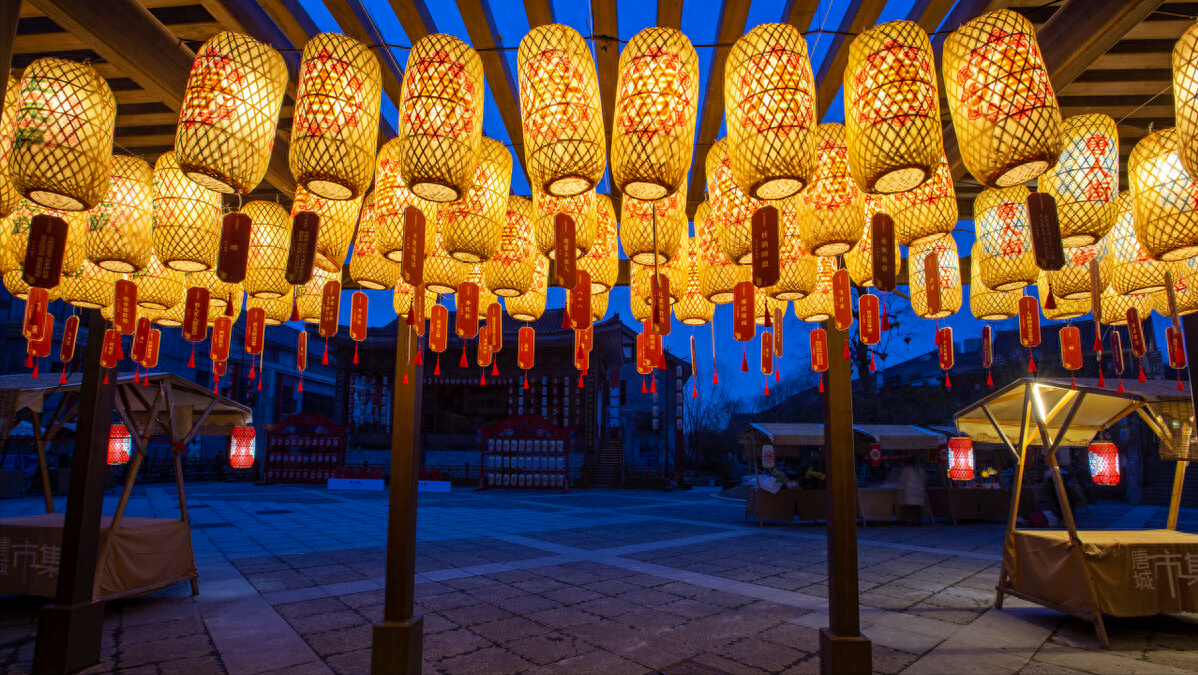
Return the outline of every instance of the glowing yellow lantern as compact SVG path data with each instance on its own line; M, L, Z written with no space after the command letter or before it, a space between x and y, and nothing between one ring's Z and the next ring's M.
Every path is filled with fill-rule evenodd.
M400 264L387 259L381 255L377 242L377 219L375 215L374 193L365 196L349 265L349 275L365 289L381 290L393 287L401 272Z
M137 272L149 263L153 247L153 169L143 160L132 156L114 155L111 159L111 183L107 195L101 203L87 214L86 254L91 261L103 268L122 273Z
M667 262L675 256L682 240L687 234L689 225L686 212L686 194L679 190L668 197L654 201L644 201L633 199L623 199L619 231L619 237L625 256L638 264L648 265Z
M1134 199L1129 192L1124 192L1119 195L1118 202L1119 211L1115 226L1106 237L1111 253L1111 287L1114 292L1123 295L1147 293L1163 289L1165 285L1165 273L1175 268L1171 263L1155 260L1138 239L1134 222Z
M23 267L18 267L3 274L3 283L6 289L16 298L22 300L27 300L30 287L23 281ZM59 285L47 290L50 301L54 301L60 297L67 275L64 275Z
M810 322L817 322L831 318L834 314L834 309L832 293L832 278L837 269L837 264L835 258L830 256L817 257L817 272L816 281L811 293L799 300L793 301L793 309L795 316L802 320Z
M241 284L237 283L227 283L220 280L215 270L209 270L185 274L184 283L187 288L196 287L208 288L210 297L208 306L222 309L231 301L235 301L240 298L243 292Z
M264 309L265 325L280 325L290 320L294 301L293 292L290 288L285 295L273 298L257 297L248 297L246 301L246 311L256 308Z
M505 222L512 174L512 155L503 143L484 137L481 143L478 162L472 186L461 199L440 206L440 220L446 249L453 258L472 264L488 260L500 245Z
M1063 244L1072 247L1092 244L1102 238L1113 226L1118 210L1116 202L1119 189L1119 153L1117 128L1113 119L1104 114L1085 114L1066 118L1061 125L1063 145L1061 156L1055 167L1040 176L1038 183L1039 190L1053 197L1056 203Z
M19 93L19 81L9 74L4 98L0 105L0 219L5 218L17 208L22 199L22 195L14 185L8 173L9 159L11 153L13 140L13 128L17 113Z
M419 39L411 48L403 81L399 111L398 158L403 181L417 197L435 202L449 202L459 200L472 185L481 142L484 98L483 68L479 55L467 44L448 34L430 34Z
M587 271L591 280L592 294L604 293L616 285L619 270L618 238L618 228L613 205L609 195L595 194L597 222L596 236L589 251L578 262L578 269Z
M535 258L541 255L533 246L533 234L534 208L531 200L525 197L510 195L507 200L504 224L499 246L496 252L484 265L484 273L488 287L497 295L507 297L523 294L530 287L536 263Z
M808 295L814 287L817 273L817 261L803 246L800 231L800 217L793 207L793 200L780 201L780 224L779 279L777 283L761 291L775 300L796 301ZM847 261L852 252L845 257Z
M1109 236L1093 245L1088 246L1068 247L1064 249L1065 265L1059 270L1046 272L1048 282L1051 286L1053 294L1058 297L1069 300L1087 298L1091 297L1091 277L1089 268L1091 261L1098 260L1100 290L1105 289L1109 282L1113 262L1107 249Z
M1128 160L1129 187L1134 206L1134 221L1137 237L1149 255L1156 259L1166 261L1181 260L1198 255L1198 187L1183 167L1179 158L1179 137L1175 128L1168 128L1149 134L1137 143Z
M670 285L669 292L672 302L679 301L687 288L692 257L692 249L695 241L690 237L684 237L681 242L675 255L669 262L657 264L658 271L667 277ZM650 264L649 269L654 268Z
M872 219L875 214L881 212L883 201L881 197L865 193L863 197L864 211L864 228L861 238L851 251L845 254L845 264L855 285L869 287L874 285L873 279L872 252ZM895 245L893 268L897 272L901 266L901 251Z
M871 193L898 193L913 189L925 182L937 168L943 153L943 146L936 72L928 34L917 24L910 21L895 21L875 26L858 35L851 43L844 78L845 119L850 171L860 188Z
M995 291L986 287L979 274L974 273L971 277L970 290L970 309L975 318L988 321L996 321L1008 319L1018 314L1018 306L1019 300L1022 295L1022 291ZM972 261L978 261L979 245L975 243L972 256Z
M405 184L400 173L400 162L399 157L401 146L399 139L390 140L380 149L377 163L375 189L375 214L378 224L378 245L383 256L396 262L402 262L402 254L405 223L405 211L410 205L420 210L426 219L425 245L426 251L431 248L436 236L436 221L437 205L414 195Z
M5 242L0 248L0 273L4 273L23 266L27 251L29 234L34 216L41 214L62 218L68 224L67 241L64 251L62 271L68 274L76 272L86 259L85 250L85 242L87 234L87 212L66 212L41 207L26 199L21 199L17 207L0 225Z
M1191 258L1176 264L1177 268L1174 274L1174 294L1177 312L1179 316L1189 314L1198 311L1198 273L1198 258ZM1162 316L1171 318L1168 302L1167 293L1163 290L1154 293L1155 310Z
M1146 319L1154 307L1153 294L1147 293L1124 295L1115 292L1113 287L1108 287L1101 297L1101 323L1110 326L1121 326L1127 324L1127 310L1134 306L1142 320Z
M317 267L329 272L336 272L342 267L349 252L359 215L362 197L345 200L334 200L322 198L310 192L302 186L297 186L291 213L292 217L303 210L316 213L320 219L316 247L315 263Z
M963 293L958 252L955 240L950 236L911 247L909 251L911 306L918 316L927 319L938 319L952 316L962 307ZM928 271L925 266L928 255L934 251L937 255L938 277L940 293L940 309L936 312L931 311L928 302Z
M137 300L139 307L154 310L166 310L184 301L185 291L183 273L166 267L153 254L148 265L130 277L137 285Z
M946 94L963 162L973 176L986 186L1000 188L1016 186L1038 177L1057 163L1062 147L1060 109L1030 21L1018 13L1005 9L984 14L963 25L945 40L943 54L943 71Z
M423 279L426 289L434 293L443 295L454 294L465 280L472 266L451 257L445 249L439 226L433 247L426 252L423 275Z
M291 292L291 286L285 278L292 221L288 210L277 203L259 200L245 203L239 211L252 219L252 225L246 274L242 289L252 298L269 299L283 297Z
M475 283L479 290L478 305L481 318L488 307L492 304L498 301L498 296L491 292L486 282L484 266L482 263L471 265L465 281Z
M1023 186L1009 188L984 190L974 201L974 218L983 255L977 267L986 286L1001 291L1015 290L1034 283L1040 272L1036 266L1032 249L1029 219L1026 201L1029 191Z
M677 30L666 27L649 27L634 35L621 53L612 132L611 173L616 187L629 197L642 200L659 200L684 187L692 156L697 113L699 78L698 57L688 38Z
M673 314L681 323L691 326L705 325L711 321L714 315L715 305L704 297L698 286L697 260L693 260L689 267L692 272L688 274L686 287L678 301L672 304Z
M629 296L630 312L635 322L642 324L653 315L651 307L647 300L651 294L651 286L652 268L634 263L629 263L630 274L629 283Z
M555 222L557 214L563 213L571 216L575 224L575 242L578 257L583 256L593 245L598 227L597 206L594 191L588 191L569 198L557 198L534 189L533 200L536 211L534 230L536 245L543 255L551 260L555 258L556 229Z
M861 191L849 173L844 125L826 122L817 127L816 134L819 163L813 178L806 188L792 199L800 213L800 226L804 247L814 255L821 256L837 255L848 252L860 240L863 230L862 211L864 207Z
M520 42L518 57L520 100L525 154L530 184L547 193L559 197L569 197L588 191L600 181L606 165L605 133L596 70L589 47L576 30L562 24L548 24L532 28Z
M1173 97L1177 132L1179 136L1179 159L1192 179L1198 176L1198 24L1190 26L1175 43L1172 54L1172 69Z
M156 255L167 267L185 272L201 271L215 266L222 226L221 198L218 193L203 187L183 174L173 151L160 156L155 165L153 175L153 242Z
M769 297L763 293L755 293L755 325L764 326L767 322L767 316L772 323L776 310L781 310L784 314L789 303L787 301L774 299Z
M721 246L729 259L737 264L747 264L751 258L751 218L758 208L765 205L764 201L753 198L736 184L733 178L728 138L723 138L716 141L709 149L705 161L705 167L709 190L708 201L712 214L716 219Z
M221 193L249 194L262 180L268 167L279 115L288 79L287 67L281 55L271 47L243 34L225 31L209 39L198 51L184 92L175 141L176 159L184 174L205 188Z
M208 314L207 325L210 327L214 326L216 319L223 316L230 318L233 323L236 323L242 312L245 297L243 292L238 289L230 295L226 296L226 303L219 305L210 301ZM229 309L229 302L232 302L232 310Z
M729 259L720 241L720 218L709 208L709 202L705 200L696 210L694 221L697 234L697 255L699 267L699 286L704 297L715 304L725 304L732 301L734 288L737 283L751 280L751 267L737 264Z
M39 205L65 211L81 211L93 208L105 198L110 186L110 167L116 110L115 99L105 79L88 65L56 58L42 58L34 61L24 70L19 87L16 116L12 129L12 143L7 165L9 177L17 191Z
M317 325L320 321L323 288L328 281L341 281L339 273L316 269L308 283L294 288L295 305L300 320Z
M83 308L96 309L112 305L115 300L115 282L125 276L103 269L89 261L85 261L73 274L64 274L59 287L63 298L68 304Z
M1075 299L1065 299L1055 294L1055 289L1049 289L1048 276L1042 272L1037 282L1037 292L1042 313L1047 320L1069 320L1083 316L1091 310L1091 301L1088 296ZM1049 308L1047 300L1050 294L1053 298L1053 306Z
M395 284L393 292L393 308L397 315L402 318L407 316L411 308L415 293L415 288L399 278Z
M512 318L522 321L529 322L537 320L544 312L547 298L548 268L548 260L542 257L538 257L529 290L519 296L509 297L504 300L507 312Z
M303 50L293 118L289 157L290 168L298 183L313 193L326 199L345 200L359 197L369 188L373 175L379 123L381 96L381 72L378 60L368 47L341 33L320 33L307 42Z
M948 161L943 158L930 178L919 186L907 191L882 196L882 210L893 218L896 242L905 246L929 242L948 235L954 230L958 219L958 204Z
M606 317L609 304L609 292L606 291L592 294L591 301L591 310L593 322L598 322L602 320Z

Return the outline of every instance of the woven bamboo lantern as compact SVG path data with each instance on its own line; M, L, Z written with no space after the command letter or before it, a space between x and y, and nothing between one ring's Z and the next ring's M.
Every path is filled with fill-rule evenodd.
M616 285L619 269L619 234L613 205L609 196L595 193L597 222L596 235L589 252L578 260L578 268L590 274L592 294L604 293Z
M439 206L440 220L446 249L452 257L470 264L488 260L499 247L505 223L512 172L512 155L503 143L484 137L481 142L478 162L472 186L462 199Z
M665 198L654 201L642 201L634 199L623 199L619 231L619 239L626 257L639 264L648 265L667 262L677 254L682 239L687 236L689 225L686 212L686 193L680 190Z
M472 185L481 142L484 99L483 67L479 56L469 45L450 35L430 34L419 39L411 48L403 81L399 116L398 149L399 169L404 181L418 197L435 202L451 202L461 198Z
M76 272L86 259L85 250L85 242L87 234L87 212L66 212L41 207L26 199L22 198L18 206L0 225L6 241L0 248L0 273L4 273L23 266L27 251L29 233L34 215L44 214L62 218L68 224L68 235L64 253L62 271L68 274Z
M0 219L0 275L7 273L19 266L13 248L15 239L11 230L12 226L9 218Z
M669 279L671 303L679 301L685 292L688 284L691 262L693 257L692 252L695 242L691 237L684 237L680 243L677 252L669 262L657 264L658 272L665 275ZM648 268L652 270L653 266L649 264Z
M492 304L498 301L499 296L491 292L486 282L484 265L480 263L471 266L467 275L466 280L476 284L479 290L478 305L481 318L488 307Z
M64 274L59 287L63 298L67 303L77 307L92 309L96 309L112 305L115 300L115 283L124 276L104 269L86 260L73 274Z
M672 306L675 317L684 325L697 326L709 323L713 318L715 305L704 296L699 284L699 276L700 260L697 250L691 250L687 257L684 273L677 276L683 291L679 295L678 299ZM690 245L697 247L698 242L694 239ZM671 277L671 287L676 282Z
M975 478L975 456L972 439L968 437L953 437L948 439L947 449L948 468L947 473L949 479L954 480L969 481Z
M974 201L974 216L978 236L984 255L978 266L982 279L988 287L1002 291L1015 290L1031 284L1037 280L1039 272L1034 260L1026 200L1029 190L1022 186L1010 188L984 190Z
M401 274L401 265L381 256L377 242L377 231L378 223L375 214L374 193L367 195L364 199L349 265L349 275L363 288L377 290L391 289Z
M246 297L246 310L257 308L264 309L265 325L280 325L289 321L292 312L294 299L293 292L289 289L288 293L282 296L273 298L255 297Z
M160 156L155 164L153 178L153 240L155 253L167 267L185 272L201 271L215 266L222 226L221 194L203 187L183 174L173 151Z
M149 264L137 273L132 274L129 278L137 284L137 303L140 308L155 310L167 310L184 301L185 292L184 273L166 267L152 254Z
M912 246L909 252L911 306L918 316L927 319L939 319L951 316L961 308L963 300L963 292L958 251L955 240L951 236L941 238L929 243ZM936 252L939 271L940 307L939 312L932 312L928 306L926 258L932 252Z
M23 281L23 267L17 267L10 271L3 274L3 283L6 289L16 298L22 300L27 300L30 287ZM64 275L58 286L47 290L50 302L60 298L69 275Z
M974 273L971 277L970 290L970 309L975 318L987 321L998 321L1008 319L1018 314L1018 305L1021 291L1013 291L1005 292L992 290L986 287L979 274ZM972 255L972 261L978 261L979 247L975 242Z
M4 98L0 105L0 219L5 218L15 210L22 200L22 196L13 183L7 170L11 153L13 140L13 128L17 114L19 93L19 81L9 74Z
M652 308L646 299L651 295L651 286L652 268L634 263L629 264L629 300L630 312L634 322L642 324L652 316Z
M252 467L255 460L255 441L256 431L254 427L236 426L231 429L229 452L229 463L231 468L244 469Z
M751 280L751 267L737 264L729 259L720 241L720 218L709 208L709 202L705 200L697 208L694 221L697 234L697 252L699 264L699 282L701 291L706 298L715 304L725 304L732 301L734 288L737 283Z
M1177 262L1173 273L1174 281L1174 294L1178 316L1193 313L1198 310L1198 257ZM1156 313L1167 318L1171 318L1168 302L1167 293L1163 290L1153 294Z
M404 213L409 206L414 206L422 212L426 219L426 230L425 245L426 251L432 248L436 235L436 224L437 204L418 197L408 189L400 174L400 161L399 157L401 146L399 139L393 139L380 148L375 175L375 216L378 222L377 236L381 253L387 258L396 262L402 262L402 255L404 231Z
M106 455L106 464L111 465L123 465L129 462L132 448L131 435L127 427L122 424L115 424L110 426L110 433Z
M411 308L415 293L415 288L404 281L401 276L396 282L393 292L393 308L397 315L402 318L407 316Z
M529 290L519 296L509 297L504 301L508 315L515 319L526 322L531 322L539 319L544 312L547 298L548 268L548 259L539 256L536 262L536 267L532 276L532 283Z
M1198 210L1193 209L1198 196L1198 187L1183 167L1178 156L1179 138L1175 128L1168 128L1149 134L1137 143L1128 160L1129 187L1134 206L1134 221L1137 237L1148 253L1155 259L1169 261L1184 259L1198 255Z
M729 53L724 73L725 108L733 176L736 184L755 198L773 200L792 196L802 189L816 169L814 130L816 126L816 88L805 40L799 30L789 24L759 24L736 41Z
M1172 263L1155 260L1138 239L1134 222L1134 199L1129 192L1122 192L1118 199L1119 212L1115 225L1106 238L1111 252L1110 279L1113 292L1124 295L1153 292L1164 288L1165 273L1175 268Z
M184 323L186 302L178 304L171 308L162 312L152 319L152 322L157 325L170 328L181 327ZM288 310L290 316L291 308L289 305ZM185 284L187 275L185 272Z
M436 239L432 248L426 251L423 275L423 279L426 289L434 293L444 295L455 294L459 286L465 281L471 266L450 256L446 250L438 226Z
M590 301L592 317L592 322L598 322L602 320L606 317L609 304L610 291L603 291L605 292L593 293Z
M693 141L697 117L699 78L698 56L688 38L678 30L666 27L649 27L634 35L620 55L618 80L612 129L611 172L616 187L629 197L642 200L658 200L684 188L693 153Z
M818 126L816 131L818 166L812 179L805 189L792 199L800 213L800 226L804 247L814 255L828 256L846 253L860 240L863 229L862 211L864 207L861 191L849 173L844 126L836 123L826 123Z
M286 282L285 274L290 243L291 218L287 209L276 203L265 201L252 201L244 204L239 211L251 218L252 224L246 275L242 283L243 289L250 297L264 299L278 298L291 293L291 285Z
M1021 15L1008 9L987 13L963 25L945 40L943 54L943 70L946 94L963 162L973 176L986 186L1000 188L1016 186L1038 177L1056 164L1062 148L1060 109L1036 39L1034 25Z
M850 170L859 187L866 192L890 194L910 190L924 183L936 170L943 154L938 88L933 54L927 33L917 24L910 21L894 21L872 27L852 40L844 76L844 104Z
M864 193L863 197L864 213L864 228L861 238L851 251L844 254L845 264L855 285L866 287L873 287L872 248L872 218L877 213L882 212L883 204L881 197ZM894 267L896 271L900 269L902 257L900 247L894 246Z
M291 213L292 218L301 211L310 211L316 213L320 218L316 247L315 266L329 272L339 271L346 260L358 220L362 197L345 200L336 200L326 199L312 193L302 186L297 186Z
M882 196L882 210L893 218L896 240L900 245L909 246L930 242L950 234L956 226L958 215L957 199L949 165L944 157L930 178L920 186L904 192Z
M320 33L304 45L297 89L289 153L289 164L296 181L314 194L327 199L346 200L361 196L369 187L373 176L379 124L381 96L381 72L377 57L367 47L351 37L338 33Z
M519 43L518 62L521 114L525 154L530 184L547 193L559 197L569 197L588 191L599 182L606 166L605 134L596 69L589 47L576 30L562 24L548 24L532 28Z
M1091 294L1091 280L1089 268L1091 261L1098 260L1099 268L1099 283L1103 290L1109 283L1113 261L1107 248L1108 237L1093 245L1088 246L1068 247L1064 249L1065 264L1060 271L1046 271L1047 281L1051 284L1053 295L1065 299L1076 299L1089 298Z
M329 281L341 281L339 273L316 269L307 284L294 287L295 304L299 319L307 323L319 324L320 320L322 301L322 295L325 284Z
M781 310L784 314L789 304L787 301L771 298L763 293L755 293L755 324L759 326L764 326L767 322L767 317L772 322L776 310Z
M288 80L287 66L280 54L269 46L240 33L225 31L209 39L198 51L185 89L175 141L175 152L178 163L187 176L207 189L221 193L249 194L262 180L268 167L279 115Z
M132 156L114 155L111 159L111 181L109 190L103 201L87 214L86 254L91 261L103 268L122 273L136 272L148 264L153 250L153 169L143 160Z
M1047 275L1042 272L1037 283L1037 292L1042 314L1047 320L1068 320L1080 317L1090 312L1091 308L1091 301L1089 297L1085 297L1077 299L1064 299L1054 293L1054 289L1049 288ZM1047 300L1051 295L1053 299L1053 306L1049 308Z
M832 278L837 268L835 257L823 256L817 258L817 273L816 282L810 294L792 304L795 316L804 321L811 322L823 321L832 317L834 313L832 290Z
M39 205L65 211L89 210L102 202L109 189L110 167L116 110L115 99L105 79L88 65L56 58L42 58L33 62L24 70L19 87L11 150L7 159L9 177L17 191Z
M220 280L215 269L185 274L184 283L187 288L198 287L208 288L210 294L209 307L223 310L231 300L238 304L237 299L243 295L242 285L238 283L226 283Z
M1118 448L1115 444L1107 441L1089 443L1088 452L1088 464L1093 482L1097 485L1117 485L1120 481L1120 473Z
M231 322L236 323L242 313L245 297L244 293L238 288L234 293L225 296L227 301L222 305L212 302L209 305L207 324L210 328L214 326L217 318L222 317L226 317L230 318ZM227 308L230 300L232 301L232 312ZM182 303L178 306L183 306L187 303Z
M1179 139L1179 159L1192 179L1198 177L1198 24L1190 26L1175 43L1172 54L1172 75L1175 117Z
M1110 326L1121 326L1127 324L1127 310L1132 307L1136 307L1138 313L1142 320L1148 317L1154 306L1153 294L1147 293L1124 295L1116 293L1112 287L1108 287L1101 295L1101 323Z
M555 220L558 213L570 214L575 223L575 241L578 257L583 256L593 245L598 227L597 204L594 191L589 191L569 198L557 198L534 189L532 197L535 206L536 218L534 222L534 232L536 245L543 255L550 259L554 258L556 237Z
M534 208L531 200L526 197L511 195L507 199L504 224L499 246L494 255L485 263L484 272L488 288L499 296L508 297L522 294L530 287L539 251L534 248L533 237Z
M1101 239L1113 226L1118 210L1116 203L1119 189L1119 153L1117 128L1113 119L1104 114L1084 114L1066 118L1061 125L1063 148L1059 162L1039 178L1038 189L1053 197L1056 202L1063 244L1068 247L1089 245Z
M771 298L788 301L796 301L808 295L814 288L817 272L817 261L802 245L799 214L793 208L794 200L784 200L780 205L780 224L779 279L777 283L761 290ZM846 255L846 262L852 253Z
M708 201L711 212L719 226L718 231L721 245L730 261L740 264L748 264L751 258L751 217L766 202L754 198L738 186L733 177L730 154L730 143L726 137L716 141L709 149L705 161L705 168L708 185Z

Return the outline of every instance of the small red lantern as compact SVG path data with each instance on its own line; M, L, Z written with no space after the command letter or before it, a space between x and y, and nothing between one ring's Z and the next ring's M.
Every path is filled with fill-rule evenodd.
M252 427L239 427L233 427L230 438L229 463L232 468L241 469L249 468L253 465L255 457L255 447L256 429Z
M972 439L968 437L955 437L948 440L948 456L949 462L948 477L953 480L967 481L974 479L974 453Z
M124 465L130 460L131 438L129 430L123 425L116 424L111 426L110 431L110 435L107 452L107 465Z
M1117 445L1108 441L1090 443L1088 452L1090 472L1094 483L1100 485L1117 485L1120 480L1119 458Z

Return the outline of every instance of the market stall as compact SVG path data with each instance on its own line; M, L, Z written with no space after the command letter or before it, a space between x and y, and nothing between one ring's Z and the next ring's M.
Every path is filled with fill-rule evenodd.
M1001 443L1015 456L1017 466L995 604L1001 609L1004 595L1013 595L1094 623L1101 644L1110 647L1102 616L1146 616L1166 612L1198 612L1198 573L1189 562L1198 559L1198 535L1175 531L1186 465L1195 459L1194 416L1189 389L1167 381L1128 382L1121 392L1099 386L1096 380L1078 378L1075 384L1067 380L1021 378L955 414L957 430L975 441ZM1166 529L1138 531L1078 531L1056 457L1059 447L1088 446L1097 434L1130 414L1136 414L1159 436L1162 458L1178 461ZM1039 444L1048 463L1066 531L1017 530L1017 512L1028 448Z
M172 373L120 377L115 384L114 408L121 423L130 431L131 456L119 502L112 516L102 516L93 597L98 600L149 592L180 581L190 581L193 595L199 591L183 480L182 455L189 442L198 435L228 435L235 426L248 426L252 420L250 409ZM16 593L47 597L55 597L64 515L55 512L47 481L42 480L46 503L46 514L0 519L0 540L9 542L0 561L0 593ZM32 418L40 465L45 467L44 444L77 416L81 376L75 375L62 384L56 379L14 375L0 377L0 421L6 428L18 417ZM166 441L171 447L180 511L180 518L139 518L123 516L149 441Z

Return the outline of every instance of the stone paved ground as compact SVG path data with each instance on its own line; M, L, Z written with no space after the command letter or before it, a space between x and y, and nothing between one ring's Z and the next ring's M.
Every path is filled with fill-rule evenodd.
M466 490L420 497L417 598L425 623L425 673L461 674L544 673L649 673L686 663L690 673L817 673L818 628L826 624L827 573L822 526L745 524L742 503L720 499L711 492L575 492L571 494ZM183 583L152 595L107 603L102 662L87 673L282 674L368 673L370 626L382 617L386 499L380 494L334 493L315 487L200 484L188 488L201 594L193 599ZM874 525L860 531L862 630L873 642L875 671L882 673L1181 673L1198 671L1198 618L1189 615L1109 621L1114 650L1100 650L1090 624L1009 598L1003 612L992 608L1003 527L990 524L929 526ZM0 673L26 673L31 665L36 601L0 596ZM1160 526L1165 515L1158 508L1100 504L1081 517L1083 528ZM168 517L178 512L173 486L147 486L136 491L129 514ZM0 502L4 516L39 512L39 498ZM1183 513L1182 529L1198 532L1198 510ZM115 506L115 493L106 501L107 513Z

